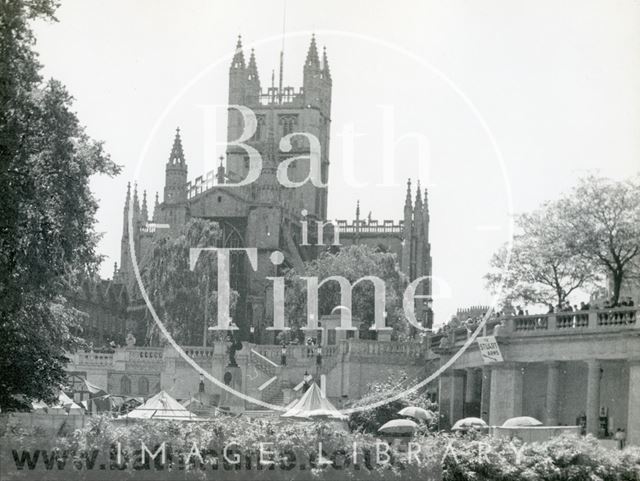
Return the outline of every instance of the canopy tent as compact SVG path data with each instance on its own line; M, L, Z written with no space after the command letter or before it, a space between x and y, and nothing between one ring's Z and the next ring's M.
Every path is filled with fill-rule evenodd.
M127 414L121 417L121 419L151 419L174 420L183 420L202 421L203 419L193 414L167 393L162 391L150 398L143 404L137 407Z
M74 401L62 391L59 394L58 399L54 404L48 405L41 401L36 401L32 403L32 408L34 412L53 414L81 414L84 412L82 407L74 402Z
M317 418L344 420L348 417L344 415L332 405L330 401L323 396L321 390L316 383L313 383L301 398L280 417L287 418L312 419Z
M37 412L47 412L47 408L48 408L47 404L42 401L37 400L39 401L33 401L32 404L32 411Z
M90 393L90 397L93 398L98 397L102 397L108 395L107 391L91 383L85 379L83 379L83 381L87 391Z

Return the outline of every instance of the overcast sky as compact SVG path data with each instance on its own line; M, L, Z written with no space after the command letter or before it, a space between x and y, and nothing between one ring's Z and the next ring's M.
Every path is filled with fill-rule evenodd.
M382 186L383 111L394 109L396 137L415 131L429 140L428 169L422 169L421 185L430 187L431 235L434 275L449 287L433 294L447 296L435 302L436 323L447 319L457 308L490 302L482 279L491 255L507 238L511 199L514 212L528 211L568 190L578 178L593 170L614 178L630 177L640 168L640 2L629 0L514 1L510 0L386 1L289 1L286 10L284 78L287 85L301 86L303 60L313 31L320 46L326 45L333 78L329 217L341 219L354 217L356 200L360 198L362 214L381 220L402 218L406 177L419 177L417 141L401 140L395 150L396 186ZM114 261L119 261L123 203L128 180L149 191L150 203L156 190L162 192L164 172L176 126L181 126L190 180L216 166L210 139L224 137L224 118L221 114L216 133L205 132L201 105L226 104L229 60L239 33L247 46L254 44L263 87L270 85L272 68L277 70L283 23L283 1L129 1L65 0L58 12L59 23L36 23L37 45L46 74L64 82L76 99L76 109L89 134L104 141L113 159L124 167L118 179L97 178L92 185L100 201L99 230L105 233L99 249L106 257L102 275L110 278ZM360 134L355 143L356 178L366 187L350 188L345 181L343 129L350 124Z

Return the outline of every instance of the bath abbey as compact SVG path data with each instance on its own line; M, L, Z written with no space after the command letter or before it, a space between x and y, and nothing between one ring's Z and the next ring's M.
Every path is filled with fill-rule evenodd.
M255 181L245 185L236 185L249 175L249 150L234 144L243 134L246 122L238 108L229 108L227 127L229 146L217 169L189 180L189 162L185 157L179 128L176 133L165 167L165 184L162 198L156 197L152 213L145 191L140 196L137 186L127 191L124 205L120 262L111 281L89 282L80 302L84 307L92 303L105 321L87 330L96 345L113 340L123 343L125 334L132 332L141 344L146 323L151 322L134 277L129 237L133 238L136 259L142 265L155 238L174 235L190 218L214 220L220 226L222 233L217 247L255 247L258 251L257 269L251 269L244 255L233 256L230 277L231 287L238 292L239 299L233 318L245 340L252 331L256 340L265 339L265 326L271 325L271 309L266 305L267 277L274 274L269 258L275 250L284 253L285 262L277 271L292 268L301 269L304 262L314 259L324 250L337 247L334 238L343 246L365 244L381 251L396 254L400 269L410 280L431 275L432 265L429 237L429 211L426 188L423 193L418 182L414 192L409 181L404 207L398 206L399 219L381 221L361 218L359 205L355 207L355 220L331 220L327 213L330 132L332 79L326 49L320 56L315 38L311 38L303 69L303 86L298 88L280 85L263 89L253 50L247 63L240 38L229 71L229 105L249 108L255 116L255 131L246 144L256 150L263 160L260 174ZM311 182L302 183L310 169L308 133L318 140L320 148L320 178L325 187L318 187ZM293 188L281 185L276 178L276 169L284 160L295 158L288 166L287 177L303 185ZM416 301L416 318L428 324L433 322L429 302ZM290 152L279 151L280 140L287 136L292 140ZM429 296L431 288L426 280L418 286L417 295ZM307 239L303 239L303 223L307 230ZM133 232L128 231L131 214Z
M185 403L198 401L204 411L217 409L258 415L270 406L285 406L300 396L300 389L307 376L316 379L324 395L339 409L366 395L369 384L390 379L402 380L407 387L438 373L423 389L439 405L438 426L446 430L462 417L479 417L493 426L513 417L533 416L552 428L574 426L603 439L624 427L630 442L640 443L640 370L637 308L631 303L529 315L527 311L492 314L487 306L458 311L460 316L486 318L483 324L460 323L400 342L392 339L388 331L379 331L375 337L365 337L361 332L340 330L340 313L325 314L319 318L317 343L281 343L267 327L273 325L273 306L269 306L268 278L289 269L299 270L324 252L338 251L342 246L363 245L395 255L398 268L410 281L432 274L432 258L429 234L430 217L427 191L408 182L404 206L398 206L398 219L380 220L360 216L359 204L353 220L333 220L327 210L332 83L327 51L320 52L312 36L303 67L303 85L298 89L273 80L266 90L262 85L253 50L247 60L239 38L229 71L227 135L229 145L216 170L191 177L178 128L166 160L164 192L151 207L143 186L129 187L124 198L121 257L110 280L86 280L73 298L77 307L89 314L83 332L93 348L72 354L67 370L78 383L72 394L78 402L91 398L85 381L117 396L145 398L164 390ZM139 291L131 254L143 265L157 239L174 236L190 219L207 219L218 224L221 234L216 247L257 248L257 263L251 267L245 257L231 258L230 283L239 296L232 318L238 328L236 338L180 347L146 342L145 330L153 321ZM415 314L422 327L432 327L431 285L424 281L416 291ZM248 146L262 157L262 170L252 183L243 182L251 173L253 160ZM239 144L247 123L242 109L250 109L256 118L252 135ZM204 377L203 371L243 395L237 397ZM287 178L300 185L292 189L278 180L284 164ZM320 156L312 166L312 136L320 146ZM285 261L276 267L271 261L273 252L283 252ZM315 166L320 182L303 182Z

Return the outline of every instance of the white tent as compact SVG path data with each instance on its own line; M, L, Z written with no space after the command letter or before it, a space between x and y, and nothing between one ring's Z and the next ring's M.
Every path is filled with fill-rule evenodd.
M345 420L347 417L334 407L329 400L322 396L322 393L318 385L314 383L297 402L286 411L281 417L287 418L315 419L314 418L332 419Z
M58 401L54 404L48 405L40 401L34 402L32 405L33 410L40 413L45 412L49 414L81 414L84 412L81 406L75 403L71 398L61 391L58 397Z
M202 421L203 419L193 414L167 393L162 391L157 394L146 401L143 405L139 406L121 418L130 419L150 419L173 420L181 420Z

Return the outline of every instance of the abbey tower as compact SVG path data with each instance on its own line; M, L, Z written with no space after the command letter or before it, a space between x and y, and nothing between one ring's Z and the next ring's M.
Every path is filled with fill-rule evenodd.
M315 37L312 37L303 66L303 85L299 88L284 86L281 60L278 78L272 73L270 86L265 89L262 85L254 50L246 61L240 37L229 70L228 114L227 135L230 146L216 169L188 181L188 163L184 153L179 128L176 133L165 169L165 186L161 203L157 196L152 220L149 216L144 192L144 207L139 207L135 186L133 202L128 191L125 205L121 262L115 278L128 287L134 306L137 293L130 258L127 219L129 209L133 209L134 244L138 261L142 261L154 238L161 235L172 235L191 218L205 218L220 223L222 234L218 247L255 247L258 251L257 270L252 269L243 253L232 258L231 285L241 295L233 318L245 340L253 332L256 341L270 342L264 326L272 325L268 276L278 275L287 267L302 268L303 262L314 259L326 246L315 246L315 228L309 228L309 246L301 245L303 219L313 226L315 221L327 221L328 187L316 187L309 181L297 188L285 187L278 181L276 171L283 161L296 157L286 171L292 182L302 182L309 174L309 139L304 133L311 134L320 144L321 181L327 184L330 162L328 157L330 137L332 80L326 49L319 53ZM342 245L363 244L396 254L400 269L411 279L431 275L431 259L429 239L429 215L426 190L422 193L418 184L415 201L409 184L402 219L397 221L361 219L358 207L354 221L337 221ZM246 125L241 108L250 108L256 119L255 133L244 142L258 151L262 159L262 169L256 181L242 186L236 185L248 176L250 159L246 149L232 144L242 137ZM430 306L426 300L416 300L416 316L427 324L432 323ZM275 267L269 257L277 249L285 254L285 263ZM423 282L416 293L431 296L431 282ZM139 323L146 322L142 305L135 312ZM288 150L282 148L281 140L288 135L292 147ZM168 229L156 230L153 224L168 224Z

